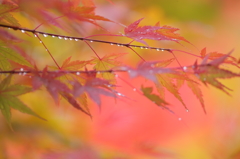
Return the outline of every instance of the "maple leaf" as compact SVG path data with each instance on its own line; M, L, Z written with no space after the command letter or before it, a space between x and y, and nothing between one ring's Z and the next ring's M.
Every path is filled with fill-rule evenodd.
M154 103L159 106L172 112L172 111L166 106L170 104L168 103L163 99L161 98L157 95L152 93L153 89L152 87L144 87L142 84L141 88L141 92L142 91L144 96L146 97Z
M227 94L229 95L230 94L226 91L229 90L231 90L218 81L217 78L224 79L226 78L239 77L240 75L232 72L231 71L220 68L219 67L229 56L232 52L232 51L225 55L215 59L208 63L207 62L208 56L205 57L200 65L197 64L197 60L194 65L194 67L193 65L195 75L206 85L209 84L221 90Z
M130 77L133 78L139 76L145 77L145 78L150 80L156 83L157 83L158 79L157 81L156 75L159 74L170 73L174 73L175 71L171 69L167 68L158 67L154 67L158 64L162 62L158 61L153 61L151 62L143 62L139 63L139 64L136 69L132 68L128 66L123 66L119 68L122 70L127 71Z
M94 69L97 71L110 70L122 64L122 62L118 61L117 58L119 58L124 55L126 54L124 53L120 54L112 54L106 55L103 57L99 59L100 58L93 58L95 59L91 62L94 64L95 64ZM115 79L115 78L114 74L107 72L103 73L101 73L102 78L107 80L110 81L114 81Z
M43 85L45 86L47 90L53 98L56 104L58 104L59 98L59 93L63 92L67 93L71 93L71 91L68 87L67 85L56 79L57 78L65 74L57 71L56 73L50 73L47 71L47 67L45 67L45 68L42 72L42 74L35 72L35 74L32 79L32 85L34 90L38 89Z
M17 52L16 52L13 50L7 47L6 47L5 43L4 43L0 41L0 56L2 60L0 62L0 66L3 66L1 67L0 68L2 70L9 70L11 67L10 61L12 61L16 63L30 67L34 67L32 65L27 59ZM1 62L3 61L4 63Z
M87 93L90 98L99 106L101 105L100 95L103 95L111 97L117 98L115 91L113 91L107 86L111 86L111 83L110 85L109 81L97 78L94 78L86 80L86 83L83 85L77 81L76 80L73 84L73 95L76 97L84 93Z
M206 48L204 48L202 49L200 55L201 53L201 58L203 59L207 57L207 59L214 60L221 57L224 57L226 54L215 52L213 52L207 53ZM238 64L239 66L238 60L234 57L229 55L223 62L224 63L230 64L235 66L239 67Z
M92 117L88 109L87 110L87 111L84 110L77 101L71 94L64 92L60 92L60 93L72 106L86 114L90 116L91 117Z
M168 26L164 26L160 27L158 22L155 26L138 26L139 24L144 18L142 18L134 22L124 29L125 35L126 36L146 45L148 44L142 39L148 39L160 41L161 40L168 40L177 42L182 41L188 42L189 43L186 39L180 36L179 34L175 33L175 31L179 30L179 29Z
M29 87L24 86L15 84L16 85L10 85L12 75L8 75L6 78L1 81L0 86L0 108L1 112L9 125L11 128L11 108L15 109L23 113L29 114L44 120L46 120L38 115L28 107L20 100L17 97L17 96L30 92L32 89Z
M61 67L60 66L60 70L63 70L76 71L82 68L88 64L92 64L91 63L92 60L84 61L74 60L76 61L71 61L71 57L68 57L63 63Z
M20 26L20 25L17 19L14 18L10 12L18 11L18 7L16 3L12 3L8 1L1 1L0 10L0 23L3 24L14 26Z

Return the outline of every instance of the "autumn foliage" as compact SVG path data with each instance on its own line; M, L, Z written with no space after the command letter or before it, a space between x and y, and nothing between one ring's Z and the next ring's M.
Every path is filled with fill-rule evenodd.
M65 100L80 113L84 113L89 119L94 118L89 104L91 100L101 109L103 98L112 99L116 102L121 101L127 102L134 100L138 100L121 92L119 81L123 82L132 89L132 94L138 94L152 102L157 106L171 113L175 114L174 108L171 107L171 101L166 96L167 91L175 97L187 112L190 111L180 92L181 86L187 86L199 102L204 113L208 113L208 105L205 105L202 87L210 85L220 90L230 96L232 90L222 83L220 80L234 77L239 78L240 74L236 71L232 71L228 66L239 69L240 60L231 55L234 50L227 53L210 52L205 48L199 49L198 54L193 53L189 51L185 51L185 46L197 49L194 45L178 33L179 29L172 26L162 25L157 21L156 24L142 25L140 24L148 18L137 19L126 26L106 17L99 15L95 13L96 6L92 0L70 0L66 1L62 0L3 0L0 6L0 105L1 113L11 129L15 130L11 125L12 109L37 117L43 120L49 120L34 110L34 106L25 104L19 97L21 95L38 91L48 92L49 96L56 105L60 105ZM163 41L175 42L178 45L183 46L181 50L175 49L157 47L150 45L151 41L155 41L159 43ZM106 23L120 26L124 26L122 34L109 31L102 26ZM146 60L138 51L143 48L145 53L149 54L160 51L159 58L154 60ZM80 45L78 58L76 58L76 54L71 52L64 52L65 48L72 44L76 45ZM179 53L186 57L190 56L196 59L190 64L186 64L180 61L175 55ZM62 48L63 52L56 54L48 42L47 38L51 38L58 47ZM90 35L86 35L81 25L91 26L96 30L95 34ZM135 64L131 64L123 57L131 53L139 59ZM122 50L114 53L108 53L107 48L115 47ZM44 54L44 58L52 61L46 64L43 58L38 58L36 53ZM131 79L139 78L142 82L140 85L131 83ZM39 50L34 52L34 46L30 46L31 41L36 41L40 44L34 43ZM173 57L166 59L160 58L162 53L171 55ZM99 50L100 46L95 49L95 44L102 46L106 46L103 51ZM108 1L111 5L115 5L112 1ZM26 25L20 21L28 21ZM81 51L81 47L86 48ZM65 41L60 43L60 40Z

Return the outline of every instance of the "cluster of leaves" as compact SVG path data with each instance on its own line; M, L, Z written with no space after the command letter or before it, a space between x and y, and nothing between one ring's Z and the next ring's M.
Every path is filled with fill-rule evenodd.
M12 29L31 33L40 39L38 34L56 36L67 39L73 40L74 37L38 32L37 29L42 25L49 27L55 26L66 31L71 27L74 31L75 26L68 22L80 23L87 22L100 27L97 23L98 20L112 22L106 18L95 14L95 6L92 0L71 0L65 1L53 0L49 1L43 0L35 0L31 1L21 0L16 1L12 0L4 0L0 6L0 26L6 28L1 28L0 33L0 100L0 110L10 126L11 108L16 109L22 112L41 118L16 97L23 94L38 90L45 86L46 91L51 95L57 105L62 98L67 100L72 106L86 114L92 116L88 107L87 97L91 99L100 107L101 105L101 96L108 96L116 99L125 98L126 96L117 90L117 85L116 80L119 72L126 72L131 78L142 77L154 83L159 94L154 94L154 87L147 87L142 85L140 89L142 95L159 106L170 111L168 101L165 97L165 89L173 94L182 104L187 111L188 109L181 96L179 90L185 82L196 96L200 102L204 111L206 112L202 93L200 87L200 83L209 84L219 89L228 94L230 89L218 81L218 79L225 78L239 77L239 74L223 69L221 64L230 64L239 68L239 60L227 54L213 52L207 53L204 47L198 57L203 59L200 65L196 62L189 66L168 67L176 58L160 61L142 61L134 68L124 64L118 59L125 54L108 54L101 58L93 49L97 57L85 61L73 60L69 57L59 66L49 51L47 52L55 62L56 66L47 66L43 69L39 69L35 62L24 49L16 46L15 42L22 42L20 38L15 36L11 31L7 31L6 27ZM144 39L157 40L155 41L168 40L179 43L182 41L191 43L175 32L179 29L168 26L160 26L158 22L155 26L138 26L142 19L140 19L127 26L124 30L125 34L120 36L128 37L147 46L138 46L136 47L154 48L148 46ZM29 20L33 19L41 23L33 30L22 28L17 20L13 16L12 12L19 12L28 15ZM21 83L15 78L16 85L11 79L21 74L25 80ZM92 49L91 45L87 42L89 39L80 37L75 40L82 40ZM135 52L130 44L125 44L117 43L117 45L122 45ZM102 42L112 44L112 42L95 40L97 42ZM164 50L173 54L174 50L168 49ZM24 4L28 3L31 7ZM160 47L156 49L162 50ZM42 46L47 49L45 45ZM93 69L88 70L89 67Z

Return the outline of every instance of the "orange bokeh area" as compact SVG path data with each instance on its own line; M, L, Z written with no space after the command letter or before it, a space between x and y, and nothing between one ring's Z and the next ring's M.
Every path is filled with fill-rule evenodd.
M92 118L74 108L63 99L56 105L50 95L44 88L21 96L19 98L47 121L43 121L37 118L12 110L12 124L13 130L11 130L2 115L0 115L0 158L7 159L240 159L240 89L239 78L219 80L225 85L231 89L230 96L211 86L200 84L207 113L205 114L198 99L184 83L179 92L189 111L187 112L179 100L166 90L165 98L169 105L171 112L156 105L141 94L140 90L142 85L150 87L154 87L154 84L142 78L130 78L127 73L118 73L116 90L126 96L118 99L101 96L101 108L92 101L88 100L89 108ZM158 41L147 41L149 45L158 47L179 49L199 55L201 50L206 47L208 52L216 51L222 53L227 53L234 48L233 56L239 59L240 55L240 1L234 0L183 0L179 1L173 0L154 0L144 1L112 0L113 4L105 0L96 0L96 13L126 26L135 21L144 17L140 25L154 25L159 21L161 25L169 25L180 29L178 33L192 43L183 42L179 44L174 42ZM76 45L69 42L62 42L58 43L52 39L46 39L46 44L60 63L70 55L68 54L57 54L66 51L73 53L72 58L86 60L95 55L83 44ZM140 62L140 58L129 49L115 46L111 47L105 44L97 44L93 47L101 57L109 53L127 53L121 60L125 63L134 66ZM145 60L165 60L173 57L167 52L163 52L135 49ZM176 57L183 66L194 64L196 57L176 51ZM101 22L101 25L109 31L117 33L123 32L124 27L114 24ZM32 54L33 58L38 59L37 64L44 66L52 62L48 55L38 55ZM29 47L29 52L44 50L38 41L31 41L31 46L36 45L36 47ZM82 28L89 28L91 34L100 33L99 28L84 23ZM226 65L224 67L238 73L238 68ZM23 18L22 25L31 26L30 22ZM132 39L118 39L126 44ZM105 40L115 38L102 36ZM171 66L178 66L176 60ZM20 18L25 15L18 15ZM154 93L158 93L155 88Z

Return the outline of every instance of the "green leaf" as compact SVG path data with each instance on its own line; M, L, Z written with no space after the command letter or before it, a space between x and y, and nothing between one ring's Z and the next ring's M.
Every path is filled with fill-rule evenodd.
M17 7L18 6L14 5L16 3L11 3L5 2L5 3L0 5L0 20L1 24L3 24L15 26L19 26L21 25L17 22L19 21L15 19L12 15L11 13L10 15L10 11L14 11Z
M124 55L126 54L124 53L120 53L122 54L114 54L106 55L100 59L96 58L91 62L95 64L94 69L96 69L96 71L108 70L120 65L121 65L121 62L116 59L119 58ZM114 74L106 72L107 73L101 73L102 77L103 78L107 80L113 80L111 81L115 80L115 78Z
M17 85L12 85L6 88L3 93L4 95L4 92L7 92L7 94L12 96L16 96L20 95L25 94L32 91L32 89L33 88L22 85L19 85L15 84Z
M12 96L6 96L6 97L3 101L8 104L8 106L21 112L27 114L32 115L39 118L43 120L47 120L41 117L33 111L28 107L21 101L17 98Z
M160 84L164 87L171 93L182 103L186 110L188 110L188 109L182 99L179 92L177 87L174 83L172 78L168 75L172 75L170 74L159 74L158 73L157 78Z
M9 61L12 61L17 63L23 65L27 66L31 68L33 67L25 58L18 53L14 51L11 49L7 48L3 42L0 42L0 56L1 56ZM8 65L10 65L9 63Z
M165 100L161 99L158 95L154 94L152 94L153 88L151 87L144 87L142 84L141 88L141 92L142 91L144 96L146 97L157 105L164 108L169 110L168 106L167 108L166 105L169 105Z
M12 75L8 75L6 78L1 81L0 86L0 92L1 94L3 90L4 91L9 85L10 84Z
M11 129L12 129L11 124L11 112L10 108L7 104L5 100L4 101L5 98L0 96L0 109L2 114L6 120Z
M21 85L10 85L12 75L8 75L6 78L1 81L0 86L0 108L1 112L6 120L10 127L11 128L11 108L15 109L23 113L27 114L32 115L41 119L45 120L45 119L39 116L16 97L17 96L31 91L32 89L28 87Z

